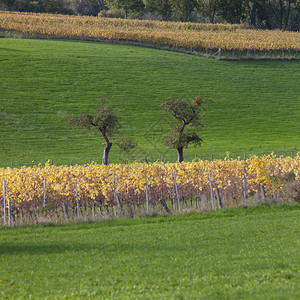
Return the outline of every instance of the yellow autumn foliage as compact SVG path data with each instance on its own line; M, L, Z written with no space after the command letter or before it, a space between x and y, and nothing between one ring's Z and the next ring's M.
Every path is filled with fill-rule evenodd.
M6 199L11 200L13 209L36 208L43 202L45 188L44 183L46 178L46 199L54 204L59 205L66 201L71 205L75 206L76 200L75 181L77 182L78 192L81 201L91 204L91 203L113 205L114 201L114 189L124 203L143 203L146 198L146 177L149 195L153 202L158 202L161 197L166 200L173 198L175 194L173 173L175 172L180 198L197 198L204 194L208 194L210 189L209 176L209 169L211 172L213 189L219 188L223 196L241 198L243 194L243 175L245 169L247 190L248 194L259 192L261 184L265 187L266 192L270 195L281 189L286 184L286 175L292 173L296 180L300 180L300 154L293 158L289 157L276 157L272 154L261 157L253 156L245 160L224 158L224 160L203 161L180 163L140 163L111 165L107 166L94 164L79 166L51 166L48 161L45 166L38 165L31 168L23 167L19 169L15 168L0 168L0 202L3 203L3 188L5 179L6 191Z
M66 38L96 40L107 40L140 43L161 47L174 47L191 51L200 51L204 49L211 49L236 50L243 51L247 50L268 51L274 50L283 51L300 51L300 33L276 30L257 30L243 29L241 25L188 23L134 20L126 20L80 16L74 16L10 12L0 12L0 29L45 37Z

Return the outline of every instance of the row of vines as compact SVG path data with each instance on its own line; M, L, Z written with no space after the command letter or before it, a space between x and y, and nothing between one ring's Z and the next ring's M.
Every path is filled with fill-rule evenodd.
M225 158L224 160L200 161L189 163L148 163L118 164L109 166L92 164L81 166L55 166L47 162L44 166L24 167L20 169L12 168L0 168L0 198L1 208L6 202L6 210L10 204L10 209L15 215L21 212L35 212L47 208L56 209L66 205L74 211L84 208L86 210L94 211L96 207L114 210L116 205L116 199L119 206L130 208L143 207L161 207L161 200L174 207L180 203L190 203L195 202L200 203L204 196L207 200L215 196L217 191L224 201L236 199L235 205L239 203L246 204L264 187L265 196L270 199L284 187L291 177L294 181L300 181L300 154L295 157L276 157L272 155L261 157L253 156L246 160Z
M238 25L210 24L199 24L172 22L127 20L87 17L25 13L0 12L0 29L12 32L17 32L36 37L68 38L98 40L106 40L141 43L159 47L172 47L189 51L201 51L209 49L220 49L224 51L236 50L237 51L279 51L298 52L300 49L300 32L257 30L244 29Z

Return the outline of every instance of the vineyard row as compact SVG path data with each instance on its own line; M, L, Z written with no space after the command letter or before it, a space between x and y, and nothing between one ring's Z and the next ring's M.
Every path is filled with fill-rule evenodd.
M126 165L101 165L91 164L83 166L52 166L49 161L45 167L37 166L30 168L24 167L20 169L12 168L0 169L0 201L5 221L7 215L18 216L24 212L36 214L41 211L64 208L64 211L70 209L79 215L83 211L95 214L96 207L115 214L121 210L142 208L149 212L150 208L160 207L165 210L180 210L189 203L193 207L193 200L197 207L207 205L211 208L243 204L247 204L259 193L265 201L279 195L289 181L300 182L300 157L298 153L294 158L289 157L283 158L270 155L261 158L254 156L245 160L233 160L229 159L188 163L165 164L161 163L137 163Z
M245 51L249 54L252 53L267 53L272 51L280 56L284 53L287 55L293 53L293 55L300 50L300 32L257 30L243 29L237 25L221 25L166 22L111 19L103 18L70 16L24 13L0 12L0 29L24 34L25 36L78 39L91 40L104 40L134 43L139 43L162 48L167 47L176 49L180 49L191 52L202 52L211 49L220 49L223 53L234 50L237 51Z

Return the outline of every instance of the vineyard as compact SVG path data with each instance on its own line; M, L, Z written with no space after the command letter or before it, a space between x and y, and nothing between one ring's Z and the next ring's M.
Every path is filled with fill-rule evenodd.
M5 207L3 216L6 223L8 215L10 223L27 214L36 217L40 213L54 211L61 214L68 218L70 210L74 216L88 215L93 216L104 214L112 216L126 212L133 213L137 210L147 213L159 209L169 212L190 209L211 209L241 205L249 205L254 202L260 201L264 202L280 198L281 191L287 183L291 181L296 182L300 180L300 158L299 154L294 158L288 157L284 158L271 155L261 157L253 156L245 160L236 159L232 160L227 157L223 160L203 161L188 163L165 164L161 163L137 163L126 165L101 165L91 164L83 166L53 166L48 161L44 167L40 165L29 168L24 167L20 169L4 168L0 169L0 175L1 207ZM298 199L296 194L294 200Z
M300 49L300 33L296 32L257 30L244 29L239 25L207 24L152 21L128 20L103 18L70 16L24 13L0 12L0 29L13 33L21 33L23 37L62 38L88 40L106 40L114 42L136 43L161 48L170 48L174 50L179 50L211 56L216 55L220 57L227 54L234 55L242 54L247 56L252 55L263 57L296 57Z

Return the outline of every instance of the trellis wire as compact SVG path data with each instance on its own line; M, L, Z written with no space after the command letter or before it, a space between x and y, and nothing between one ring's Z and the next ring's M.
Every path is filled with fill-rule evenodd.
M193 161L199 161L208 159L209 156L212 161L214 161L212 160L223 158L224 156L213 154L213 153L208 155L210 156L205 155L205 156L195 153L195 156ZM300 150L290 150L290 152L286 150L285 154L282 154L282 157L291 156L291 158L294 158L295 154L295 153L299 153ZM262 154L256 153L258 152L253 153L249 153L248 155L244 152L243 154L244 156L244 160L246 160L247 156L251 157L251 155L254 156L264 156L266 152L262 152ZM225 154L231 156L231 159L236 158L242 158L242 156L237 153L236 153ZM146 156L145 159L142 159L143 162L149 162L149 160ZM275 155L275 156L280 157L280 153L278 151ZM163 156L161 162L163 162L167 159ZM13 168L15 162L11 162L11 168ZM53 166L53 160L51 160L49 165ZM89 159L89 164L91 164L93 159ZM74 160L71 160L71 162L70 166L73 165ZM158 161L154 159L150 161L153 162ZM128 160L127 159L126 164L128 164ZM270 151L274 153L271 149Z

